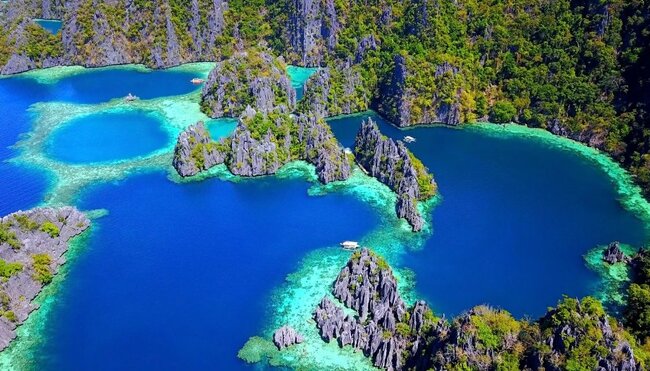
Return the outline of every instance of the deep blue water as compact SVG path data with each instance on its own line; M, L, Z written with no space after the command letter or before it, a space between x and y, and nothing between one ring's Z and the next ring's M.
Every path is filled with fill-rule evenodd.
M377 220L368 206L352 198L334 194L323 197L307 196L308 183L300 180L280 180L269 178L234 184L213 179L197 183L179 185L168 181L164 174L151 174L135 177L118 185L104 185L96 187L84 195L78 204L81 209L109 208L111 214L97 221L87 250L72 265L47 326L48 343L35 353L38 370L77 370L202 369L231 370L246 366L235 355L249 337L259 333L265 323L265 311L272 289L280 285L288 274L295 270L301 257L314 248L335 244L346 239L358 239L376 225Z
M475 132L439 127L401 131L375 116L384 135L399 139L409 134L418 140L408 146L435 175L443 201L433 212L433 234L422 250L407 255L402 264L416 272L417 289L438 312L454 315L479 304L485 303L505 308L518 317L527 314L537 318L560 299L562 294L579 297L593 293L593 286L597 281L597 275L586 268L582 255L597 245L617 240L637 246L647 241L642 222L623 209L618 201L612 184L601 171L573 153L549 148L544 144L524 139L491 138ZM343 145L352 148L362 117L331 120L333 131Z
M74 120L55 130L47 141L46 152L49 157L68 163L94 163L126 159L148 154L166 145L170 139L168 135L161 127L161 122L144 111L129 111L125 112L107 112L89 115Z
M62 21L53 19L34 19L35 24L36 23L48 31L53 34L57 34L62 27Z

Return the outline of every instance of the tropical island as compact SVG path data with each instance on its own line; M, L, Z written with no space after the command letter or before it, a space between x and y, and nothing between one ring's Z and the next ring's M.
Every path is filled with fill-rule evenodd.
M162 196L170 182L184 191L150 201L151 217L173 220L195 244L208 242L222 251L219 240L187 222L215 217L215 212L192 202L193 190L214 179L245 187L263 187L280 179L310 179L309 195L349 194L367 203L380 218L372 232L356 231L367 248L350 254L330 247L310 254L284 271L288 281L275 292L262 335L239 340L239 358L250 363L301 369L315 369L319 354L341 356L327 366L353 369L588 370L642 370L650 368L650 258L646 234L635 233L633 247L613 242L610 235L598 234L598 245L587 246L579 265L598 271L600 279L580 283L589 296L579 299L555 293L558 302L543 315L518 319L499 303L476 303L448 319L428 303L437 293L426 292L427 301L413 299L421 292L409 272L402 255L415 254L438 229L434 208L446 198L445 177L428 169L450 159L429 157L426 126L435 125L502 134L533 128L523 136L543 138L591 159L616 182L616 210L630 212L646 230L650 210L644 197L650 195L650 135L647 130L649 5L642 1L479 2L470 0L447 2L421 0L342 3L334 0L130 1L8 1L0 3L0 73L8 85L31 79L38 82L23 91L57 91L14 108L18 118L35 124L14 134L7 147L17 144L17 152L0 153L3 161L36 167L53 177L33 202L10 204L0 224L0 347L18 356L23 348L41 346L21 342L20 326L37 326L38 304L66 283L66 277L55 277L66 257L70 240L91 226L83 210L104 208L89 189L153 172L165 172L165 180L150 180ZM161 132L111 128L107 133L134 130L135 142L157 136L160 143L147 152L106 160L99 157L76 163L46 153L57 131L86 120L127 121L123 113L146 116ZM75 91L84 87L66 80L107 72L106 86L122 68L144 74L181 74L187 87L165 95L165 77L156 86L132 85L145 91L87 101ZM255 208L219 222L233 227L268 224L267 234L286 229L300 240L308 225L254 219ZM130 224L110 223L115 240L105 235L106 226L89 231L105 245L117 245L122 241L139 241L139 237L116 231L117 225L133 225L146 230L145 221L133 219ZM171 216L159 205L175 197L204 211L203 216ZM298 95L289 66L313 68ZM354 208L339 228L361 223L364 210ZM351 136L334 123L342 118L358 125ZM319 235L320 218L299 216L297 220L314 219L309 234ZM490 173L466 173L464 180L479 183ZM145 186L127 192L102 190L117 200ZM489 233L470 224L457 233ZM172 237L163 225L151 239ZM17 84L0 94L23 94ZM110 201L121 218L131 214ZM228 196L246 203L245 191ZM48 303L46 313L68 304ZM623 229L631 221L612 218ZM60 27L45 27L43 21L60 22ZM111 220L111 206L108 212L92 213ZM225 215L240 206L228 203ZM540 224L555 216L538 216ZM544 159L529 166L544 168ZM229 123L226 133L214 131ZM320 215L334 225L336 218Z

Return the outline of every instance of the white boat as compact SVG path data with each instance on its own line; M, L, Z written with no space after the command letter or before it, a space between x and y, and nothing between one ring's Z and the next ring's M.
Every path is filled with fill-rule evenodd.
M138 97L130 93L124 98L126 102L131 102L139 99Z
M404 138L404 142L409 143L415 142L417 140L414 137L410 136L405 136Z
M348 250L354 250L360 247L357 241L345 241L341 243L340 244L340 245L343 249Z
M201 84L205 82L205 80L200 78L193 78L191 81L191 83L197 85Z

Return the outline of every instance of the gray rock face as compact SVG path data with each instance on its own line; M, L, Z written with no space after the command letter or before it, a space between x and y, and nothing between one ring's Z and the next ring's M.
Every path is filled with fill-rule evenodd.
M342 64L333 68L324 68L320 69L313 75L309 79L305 84L304 96L299 103L299 110L303 112L311 112L320 117L328 117L345 114L349 114L368 110L371 98L366 92L362 85L362 79L360 75L359 70L346 64Z
M397 54L394 58L394 65L392 73L380 87L380 95L377 108L380 113L401 127L405 127L422 123L440 123L448 125L458 125L460 121L460 105L459 100L460 92L457 93L453 102L449 103L435 94L431 97L425 97L430 100L430 105L419 107L414 111L414 99L419 93L408 85L409 71L405 57ZM434 75L436 80L448 72L454 75L459 72L456 68L447 63L437 66Z
M284 105L290 109L294 109L296 102L296 93L285 70L284 62L264 52L256 53L245 53L239 53L225 61L218 64L211 72L202 92L202 109L210 116L214 118L223 117L238 117L249 104L257 111L268 113L278 105Z
M356 136L354 152L357 162L372 176L376 178L397 193L398 197L396 211L398 217L406 219L415 231L421 230L424 222L417 208L417 202L422 196L418 179L418 174L410 154L403 143L383 136L372 119L365 120ZM432 186L435 187L435 183L431 180ZM428 173L421 175L428 177Z
M620 243L616 241L609 244L607 248L603 252L603 260L608 263L611 264L622 262L626 263L630 261L630 258L626 256L620 248Z
M284 165L293 160L304 160L314 165L319 179L323 184L346 179L350 176L350 163L345 152L334 138L328 125L322 120L313 115L289 115L284 108L275 108L272 115L256 112L249 105L240 118L239 123L232 136L217 143L212 141L202 123L192 126L178 137L173 164L180 176L191 176L223 162L233 174L247 177L251 177L275 174ZM259 132L259 124L257 120L264 121L266 125L264 134Z
M26 56L22 54L13 54L5 65L0 71L0 73L4 75L8 75L15 74L23 72L36 68L35 63L31 59Z
M212 140L210 135L203 122L199 122L189 127L179 135L174 151L173 166L182 177L186 177L195 175L201 171L206 170L216 165L223 163L225 155Z
M389 370L401 370L409 361L406 357L409 343L414 344L423 343L422 330L431 326L430 321L424 313L429 310L424 302L420 302L414 307L410 322L406 323L407 313L406 307L397 290L397 283L390 269L382 259L365 248L359 252L355 253L340 273L334 283L332 294L347 307L353 309L358 313L358 317L346 315L340 307L327 297L323 298L314 312L314 318L322 339L329 342L336 338L340 347L348 345L363 351L365 355L371 358L375 366Z
M303 336L296 332L292 327L288 326L284 326L275 331L273 335L273 341L280 351L281 350L292 345L302 343L304 340Z
M334 1L332 0L291 0L289 10L288 8L287 39L290 49L297 57L296 62L302 65L309 66L319 66L323 60L326 53L333 50L336 44L340 27Z
M38 279L33 256L42 254L48 257L43 267L53 276L65 261L64 254L67 250L69 240L80 234L89 227L90 222L84 214L71 207L64 207L57 209L50 208L44 209L35 209L24 212L20 211L4 217L0 219L1 228L14 237L9 240L0 240L0 258L8 263L19 263L19 270L5 279L0 280L0 308L4 314L0 319L0 350L5 349L16 336L15 327L25 321L30 313L37 308L32 301L45 285L50 282L46 279Z

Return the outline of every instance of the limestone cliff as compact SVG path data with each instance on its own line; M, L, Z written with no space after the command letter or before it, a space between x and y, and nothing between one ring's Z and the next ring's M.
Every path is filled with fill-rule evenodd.
M457 68L446 62L435 65L427 61L415 60L410 57L399 54L394 57L392 68L380 86L379 96L377 100L377 108L380 113L399 126L404 127L422 123L440 123L450 125L457 125L462 122L460 103L461 90L457 86L461 77Z
M281 104L292 111L296 102L296 93L286 72L286 66L281 58L275 58L266 52L252 49L245 52L238 53L229 59L219 63L211 72L202 92L201 108L206 114L214 118L223 117L238 117L249 104L257 111L268 112Z
M396 192L398 197L396 208L398 217L406 219L415 231L421 230L424 222L417 208L417 201L432 198L438 190L433 178L419 160L412 155L401 141L395 141L382 135L375 123L370 118L363 122L355 140L354 154L358 164L365 169L369 175L373 176Z
M239 119L239 124L231 136L217 143L211 142L205 130L198 127L182 133L178 140L174 165L181 176L189 176L223 162L233 174L250 177L275 174L279 168L291 161L303 160L315 165L319 180L323 183L347 179L350 175L350 163L345 152L334 137L328 125L321 119L313 115L295 115L287 113L285 108L277 108L268 113L257 112L249 106ZM197 167L196 154L202 154L204 160Z
M365 111L369 109L371 98L367 85L363 80L360 71L361 66L352 66L343 63L336 67L326 68L319 69L313 76L311 76L305 84L305 90L304 95L298 105L298 110L304 112L312 112L321 117L328 117Z
M14 213L0 219L0 275L2 279L0 283L0 350L6 348L15 335L16 326L24 322L32 311L37 308L31 302L46 284L51 282L60 265L65 262L64 254L68 248L69 241L89 227L90 223L84 214L71 207L57 209L47 208Z
M225 152L219 148L219 145L213 141L203 122L199 122L189 127L179 135L174 151L173 166L182 177L186 177L195 175L201 171L208 169L223 162L225 157Z
M304 66L319 66L336 45L339 31L341 27L339 22L338 15L334 0L288 0L287 7L288 17L284 36L288 50L290 60Z

